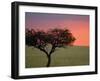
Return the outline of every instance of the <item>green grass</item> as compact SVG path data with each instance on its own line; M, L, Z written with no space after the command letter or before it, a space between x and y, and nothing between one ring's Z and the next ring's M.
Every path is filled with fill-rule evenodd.
M64 48L59 48L52 54L51 58L51 62L50 66L52 67L57 66L76 66L80 65L78 66L83 65L89 65L89 47L83 46L74 46L70 47L71 46ZM45 67L47 63L48 58L47 60L47 58L45 54L46 53L44 53L37 49L33 47L30 47L26 46L26 50L25 61L25 67L28 68L44 67Z

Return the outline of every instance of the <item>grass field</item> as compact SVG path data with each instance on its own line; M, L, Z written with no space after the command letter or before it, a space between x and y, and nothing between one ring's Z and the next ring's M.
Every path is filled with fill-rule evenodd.
M83 46L71 46L73 47L59 48L52 54L51 58L51 62L50 66L52 67L57 66L72 66L85 65L89 65L89 47ZM44 67L46 66L47 62L47 58L45 54L39 50L33 47L30 47L26 46L26 50L25 61L25 67L28 68Z

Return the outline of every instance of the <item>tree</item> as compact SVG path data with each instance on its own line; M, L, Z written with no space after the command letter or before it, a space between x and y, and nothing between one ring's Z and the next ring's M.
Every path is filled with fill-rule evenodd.
M35 47L36 48L45 53L48 59L47 65L45 66L49 67L50 66L51 58L51 54L53 54L55 52L56 48L59 48L71 45L73 45L73 43L75 40L75 38L72 34L68 29L60 29L54 28L56 29L51 29L47 31L38 30L30 29L26 29L26 45ZM51 47L50 51L47 50L47 46L50 45L51 45Z

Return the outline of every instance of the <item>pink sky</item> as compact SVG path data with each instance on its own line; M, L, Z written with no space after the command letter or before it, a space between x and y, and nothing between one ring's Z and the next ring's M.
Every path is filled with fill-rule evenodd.
M79 46L89 46L89 16L87 15L77 15L67 14L63 14L57 15L59 14L54 14L38 13L33 13L27 12L26 15L26 22L25 20L26 24L26 28L34 28L38 29L47 30L53 28L60 28L65 29L65 28L70 30L73 35L76 39L76 42L75 40L74 45Z

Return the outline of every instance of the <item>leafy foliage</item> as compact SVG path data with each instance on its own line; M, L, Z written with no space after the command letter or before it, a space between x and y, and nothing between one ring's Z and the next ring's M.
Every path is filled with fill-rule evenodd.
M46 54L49 59L50 62L50 57L53 52L55 52L55 50L58 46L58 48L70 45L72 45L75 40L75 38L72 34L68 29L59 29L55 28L57 29L51 29L45 32L46 31L38 30L30 29L26 29L26 45L31 46L35 46L33 47L37 48ZM47 51L49 50L46 50L48 44L50 44L52 46L50 52ZM50 63L49 62L47 66L49 66Z

